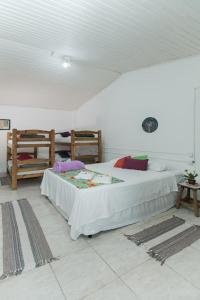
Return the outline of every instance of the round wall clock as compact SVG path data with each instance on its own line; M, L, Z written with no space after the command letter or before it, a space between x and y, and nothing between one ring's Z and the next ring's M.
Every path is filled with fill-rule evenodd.
M145 132L151 133L155 131L158 127L158 122L155 118L151 117L148 117L144 119L142 123L142 127Z

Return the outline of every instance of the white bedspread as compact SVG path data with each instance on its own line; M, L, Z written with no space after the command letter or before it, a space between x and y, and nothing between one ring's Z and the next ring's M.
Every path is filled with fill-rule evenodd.
M143 203L162 197L178 190L176 176L180 173L176 171L152 172L154 171L139 171L114 168L110 162L106 163L88 165L87 168L93 171L97 171L105 174L109 174L120 179L124 180L124 182L85 189L79 189L74 186L49 170L45 170L43 180L41 186L41 193L49 197L49 198L63 213L67 217L68 221L71 226L71 235L72 239L77 239L80 234L94 234L102 230L110 229L116 227L109 224L109 219L115 218L124 212L131 209L131 210ZM120 226L125 225L124 221L120 223L120 219L114 222ZM130 224L130 220L127 220L127 224Z

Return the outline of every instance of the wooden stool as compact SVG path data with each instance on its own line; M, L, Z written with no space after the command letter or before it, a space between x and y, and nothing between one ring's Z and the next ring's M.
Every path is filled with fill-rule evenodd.
M182 204L183 204L188 207L193 207L194 213L196 217L199 217L199 213L200 201L197 200L197 191L200 190L200 184L198 184L192 185L186 182L184 182L179 184L180 187L180 191L176 201L176 208L179 209L181 205ZM185 189L187 193L186 195L187 196L183 198L183 193ZM192 199L191 196L191 190L192 192Z

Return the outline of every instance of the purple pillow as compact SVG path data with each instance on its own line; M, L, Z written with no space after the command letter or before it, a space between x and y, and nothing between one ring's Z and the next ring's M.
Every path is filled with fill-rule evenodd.
M67 131L68 132L63 132L59 134L63 137L67 137L71 136L71 133Z
M126 158L124 161L124 163L123 168L126 169L133 169L137 170L146 171L148 167L148 159L144 160L138 160L130 158Z
M76 160L72 160L74 161L71 161L67 162L69 161L64 162L60 161L56 161L54 164L53 169L56 173L61 173L74 170L78 170L83 169L85 168L85 164L83 162Z

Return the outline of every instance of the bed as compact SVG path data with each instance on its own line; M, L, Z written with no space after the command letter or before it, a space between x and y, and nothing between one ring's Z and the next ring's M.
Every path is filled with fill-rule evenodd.
M40 145L50 145L51 142L49 141L31 141L32 146L33 145L37 145L35 146ZM18 143L16 144L21 145L26 145L28 144L27 141L18 141ZM7 146L11 148L12 148L13 145L12 140L8 140ZM30 141L29 142L30 144Z
M11 178L11 185L12 189L16 189L18 180L29 178L42 177L44 170L48 168L53 166L55 159L55 130L53 129L49 131L43 130L21 130L13 129L12 131L7 133L7 171ZM45 152L45 156L41 158L39 151ZM27 155L22 159L19 155Z
M62 146L60 147L65 147L65 149L69 151L71 159L74 160L81 160L87 163L92 162L101 162L102 158L102 149L101 132L100 130L96 131L85 130L79 131L71 130L70 135L71 136L64 137L63 138L62 133L56 133L55 138L55 143L57 147Z
M37 164L32 165L34 164L32 164L23 166L19 166L18 169L19 171L15 174L19 176L26 175L37 174L40 169L40 173L42 173L44 172L44 168L48 168L50 166L46 163L39 163ZM12 173L12 160L9 160L7 163L7 169L9 174L11 175ZM34 168L35 166L36 170L31 170L29 169ZM30 171L27 171L28 170Z
M159 172L151 171L141 171L113 168L113 162L108 162L99 164L87 165L87 169L93 171L111 175L119 179L123 180L123 182L83 189L79 189L56 174L50 169L45 170L41 187L41 193L49 198L52 203L68 221L68 223L71 227L71 238L75 240L81 235L92 235L99 232L116 228L141 221L154 215L167 210L174 206L176 195L178 190L177 183L180 179L182 172L175 170Z
M96 140L93 141L91 138L90 140L86 141L79 140L79 146L76 146L75 153L76 157L75 155L74 159L78 158L82 156L94 156L98 155L98 146ZM59 146L68 146L68 150L71 151L71 136L67 137L63 137L59 134L56 134L55 143ZM86 145L83 147L80 145L82 144ZM88 148L87 146L88 143Z

